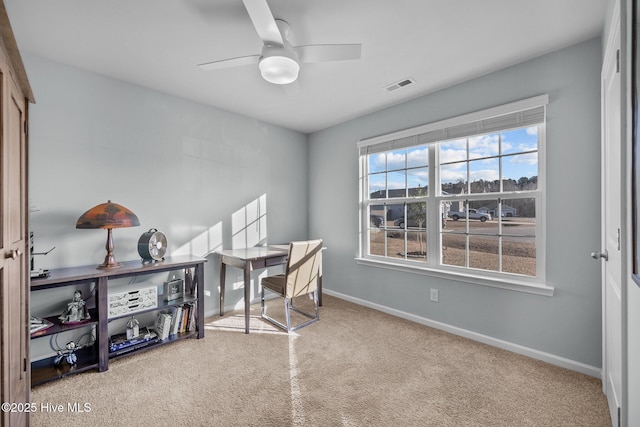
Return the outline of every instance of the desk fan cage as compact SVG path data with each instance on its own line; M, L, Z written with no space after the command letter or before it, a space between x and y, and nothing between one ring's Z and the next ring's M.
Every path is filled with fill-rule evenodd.
M138 251L143 260L154 260L156 261L163 260L167 250L167 239L164 233L160 232L155 229L151 229L140 237L138 244Z

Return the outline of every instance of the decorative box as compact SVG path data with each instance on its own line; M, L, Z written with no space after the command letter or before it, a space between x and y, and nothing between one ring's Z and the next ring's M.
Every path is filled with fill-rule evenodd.
M156 308L158 303L158 297L157 286L148 282L142 282L127 285L115 286L109 287L108 294L108 317L111 318L138 312L144 310Z

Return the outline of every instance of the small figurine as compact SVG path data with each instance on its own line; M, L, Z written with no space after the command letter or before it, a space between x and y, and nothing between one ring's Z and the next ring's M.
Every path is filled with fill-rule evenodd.
M74 341L71 341L65 345L65 350L57 350L57 355L54 361L54 365L57 366L61 365L63 359L65 359L70 366L76 365L77 361L77 357L75 353L76 345Z
M80 290L75 290L73 300L69 303L66 309L58 318L63 324L83 322L91 318L87 307L86 306L86 302L82 298L82 294Z
M126 336L128 340L130 340L138 337L139 335L139 323L137 319L136 319L132 316L131 320L128 321L126 327Z

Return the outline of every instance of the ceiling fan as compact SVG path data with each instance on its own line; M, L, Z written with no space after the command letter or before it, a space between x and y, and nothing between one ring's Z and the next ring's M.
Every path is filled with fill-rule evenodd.
M297 81L301 63L311 63L359 59L361 55L361 44L328 44L292 46L288 39L291 33L291 28L286 21L274 18L266 0L242 0L260 39L264 42L261 54L238 57L199 64L198 67L205 70L213 70L246 65L258 64L262 77L267 81L274 84L286 85Z

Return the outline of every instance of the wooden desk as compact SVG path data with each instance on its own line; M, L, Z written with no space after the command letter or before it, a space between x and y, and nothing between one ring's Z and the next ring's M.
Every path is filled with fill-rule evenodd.
M215 251L220 257L220 316L224 316L224 301L226 274L226 266L228 265L244 270L243 284L244 290L245 333L249 334L250 314L250 291L251 273L253 270L265 268L278 265L287 264L289 245L270 245L236 249ZM322 305L322 276L320 276L318 283L318 291L319 305Z

